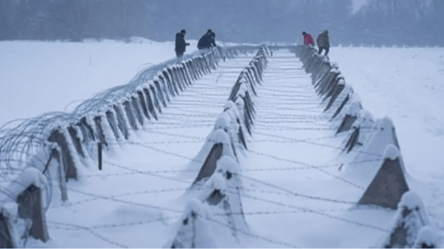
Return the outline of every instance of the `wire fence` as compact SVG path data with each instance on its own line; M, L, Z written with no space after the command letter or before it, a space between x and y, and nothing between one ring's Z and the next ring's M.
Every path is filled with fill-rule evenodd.
M141 195L174 194L179 196L190 191L200 192L209 186L190 188L194 181L180 177L180 173L192 173L197 174L200 169L162 169L162 165L155 165L148 163L129 163L121 164L110 161L112 157L103 160L104 172L91 174L79 173L77 180L93 182L99 177L111 181L122 178L147 177L143 181L149 183L151 177L164 180L166 186L173 182L184 186L176 187L155 188L148 184L136 191L105 195L78 189L70 183L66 188L69 193L84 197L83 199L62 203L55 201L46 204L48 210L70 208L100 201L158 211L161 217L145 220L100 224L90 226L67 223L51 220L47 221L50 229L85 232L112 246L126 248L131 247L113 238L108 238L100 232L113 227L119 229L144 225L144 230L152 225L177 220L182 216L183 210L155 204L157 198L149 197L140 202L123 199ZM236 175L245 182L257 184L254 188L248 188L246 184L239 188L227 188L227 193L235 194L239 193L242 199L265 203L276 209L252 211L233 212L229 215L242 217L247 216L295 215L308 214L322 217L362 228L388 233L387 229L342 217L341 213L367 209L350 209L359 204L356 200L338 199L301 193L253 177L252 173L288 172L303 171L316 171L361 191L366 188L331 172L338 169L343 163L334 163L323 165L317 165L307 162L284 158L250 148L245 150L246 154L273 159L277 164L282 162L298 165L293 167L240 168ZM336 131L318 113L316 109L320 102L309 100L310 95L303 95L304 91L311 88L303 86L291 86L298 91L288 91L262 86L258 98L262 104L260 110L256 115L257 122L253 129L255 138L248 137L249 145L259 145L264 143L283 144L305 144L336 151L343 150L343 146L337 146L337 141L328 141L338 139L339 135L330 135L320 136L314 133L303 139L295 139L288 136L278 136L270 131L321 131L329 133ZM202 110L202 106L221 108L216 102L227 96L222 94L205 95L192 100L177 99L166 110L179 110L183 113L159 113L159 119L140 129L127 128L129 132L135 132L146 136L155 135L160 139L143 142L137 142L129 140L108 141L106 150L115 146L121 146L127 148L135 147L146 152L146 158L162 155L171 158L184 160L185 163L196 163L203 164L205 160L182 154L179 146L175 150L163 148L170 145L180 145L184 146L219 142L208 137L195 136L177 130L212 128L217 114ZM210 217L200 217L211 223L237 232L242 235L278 246L299 247L291 243L278 240L233 227L231 223L226 223L217 218L228 215L222 212ZM60 188L60 179L48 170L45 175L49 182L42 187L49 197ZM355 150L351 153L371 155L371 159L353 162L357 164L382 163L382 155ZM299 206L294 204L303 200L337 206L332 208ZM198 85L189 89L186 93L200 93L204 87ZM41 126L52 119L44 115L44 122L36 121L27 125ZM291 115L276 113L276 108L288 112L304 112L304 114ZM5 188L0 188L0 192L14 200L14 196ZM84 146L95 146L97 141L85 141ZM278 105L268 101L279 97L282 96ZM287 201L277 201L275 196L285 196ZM237 149L243 147L239 141L232 142ZM17 152L27 151L30 145L27 141L25 147ZM74 149L73 153L79 158L84 157ZM371 133L374 129L370 128L361 131ZM29 161L9 158L20 163ZM9 170L19 171L20 167L16 168L10 167ZM82 105L79 110L91 110ZM38 139L29 134L29 140ZM1 182L0 184L10 183L9 179ZM298 106L298 108L284 108L287 106ZM260 140L257 136L270 138ZM367 207L375 211L378 207ZM90 103L97 104L98 98ZM65 117L63 113L54 116ZM217 89L230 89L221 86ZM297 123L297 127L289 125ZM109 168L112 173L107 172Z

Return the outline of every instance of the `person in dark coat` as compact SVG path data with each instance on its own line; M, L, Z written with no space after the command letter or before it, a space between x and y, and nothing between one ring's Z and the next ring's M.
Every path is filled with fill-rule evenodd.
M210 29L209 29L206 34L205 34L200 38L198 42L198 46L197 46L199 50L204 49L210 49L211 47L215 47L217 46L215 42L215 33Z
M175 48L176 56L179 57L177 58L182 57L186 50L186 46L188 46L191 44L187 43L186 44L185 38L186 30L182 29L181 32L176 33Z
M326 30L320 34L317 39L317 43L319 48L319 54L322 54L322 52L325 48L325 55L327 56L329 52L330 45L329 41L328 30Z

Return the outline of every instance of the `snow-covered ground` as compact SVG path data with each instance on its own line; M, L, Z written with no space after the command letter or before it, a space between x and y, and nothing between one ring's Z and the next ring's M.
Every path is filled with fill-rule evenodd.
M434 215L441 214L440 218L436 217L436 221L444 230L444 211L442 211L444 190L444 72L444 48L387 48L335 47L331 49L330 56L331 61L338 62L340 69L346 80L360 96L364 107L377 117L389 116L394 122L406 168L409 173L416 178L428 183L430 188L421 193L429 197L425 204ZM420 193L422 188L417 190Z
M0 42L0 106L1 110L0 121L0 126L14 119L30 118L46 112L59 111L72 111L76 106L96 93L115 86L128 83L140 70L153 64L159 63L175 57L174 42L155 43L147 44L143 43L101 42L72 43L56 42L51 43L24 41L22 42ZM195 41L191 41L191 46L187 48L187 53L197 50Z
M287 52L275 53L264 75L263 86L258 87L258 96L255 100L257 114L256 125L246 158L241 159L241 172L243 185L242 200L249 231L240 236L242 246L269 247L293 246L310 247L372 247L385 232L395 212L375 209L347 209L362 195L362 189L330 175L339 174L334 160L338 153L338 140L320 114L323 108L297 58ZM200 150L227 98L230 90L241 70L250 61L251 56L224 62L213 74L205 76L179 96L166 108L157 121L147 124L144 130L134 132L131 140L123 145L116 145L104 155L104 171L98 171L93 164L77 182L68 182L69 202L63 204L56 195L47 214L49 230L52 239L47 246L56 247L162 247L174 234L174 223L178 222L187 199L184 193L193 180L193 172L182 172ZM330 60L338 62L345 79L361 97L364 107L378 117L386 115L392 118L396 127L401 149L412 190L418 193L431 217L431 224L444 230L444 192L443 179L444 117L442 109L444 105L444 69L442 49L360 48L331 48ZM144 64L161 62L174 57L173 43L129 44L88 42L84 44L62 43L9 42L0 44L0 51L5 55L0 60L0 125L14 118L30 117L49 111L64 110L66 105L78 99L84 99L99 91L129 81ZM77 102L67 109L72 111ZM213 224L219 231L225 229ZM29 245L42 246L31 241Z

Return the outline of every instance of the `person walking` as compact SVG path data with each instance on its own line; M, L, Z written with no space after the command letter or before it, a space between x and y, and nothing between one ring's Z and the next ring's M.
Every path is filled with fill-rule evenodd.
M305 32L306 31L302 32L304 40L303 41L304 45L308 45L315 46L314 41L311 35L307 33Z
M212 47L216 47L215 38L215 34L210 28L199 40L197 46L199 50L204 50L209 49Z
M175 50L177 58L178 58L182 57L186 50L186 46L187 46L191 45L185 41L186 30L182 28L181 32L176 33L175 46Z
M329 52L330 45L329 41L328 30L326 30L320 34L319 35L317 39L317 43L319 48L319 54L322 54L322 51L325 50L325 56L327 56Z

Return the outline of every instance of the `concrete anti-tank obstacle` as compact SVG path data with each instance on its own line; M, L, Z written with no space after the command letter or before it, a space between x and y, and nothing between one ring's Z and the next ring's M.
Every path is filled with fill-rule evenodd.
M113 111L112 113L110 110L105 113L107 121L109 124L109 125L111 128L116 140L119 140L120 138L120 136L116 122L116 118Z
M0 195L0 200L3 204L0 208L2 215L9 219L4 222L0 222L1 232L3 232L7 228L8 232L0 234L0 238L3 236L8 237L9 234L8 244L14 244L14 246L19 246L19 240L30 236L41 241L46 242L49 240L49 235L47 227L43 200L49 197L44 197L42 190L48 183L42 173L37 168L29 167L23 170L19 176L6 187L8 193L8 197L13 199L16 203L16 204L5 210L6 200ZM29 234L17 234L13 223L16 218L31 220L31 226L29 230ZM4 243L0 241L0 245ZM20 237L15 237L17 235Z
M344 80L343 79L339 79L338 82L332 91L332 93L328 102L324 110L324 112L328 111L333 105L342 92L345 88L346 84ZM328 95L327 94L325 99L326 100Z
M200 169L200 170L195 180L192 185L193 185L209 178L214 172L216 168L216 162L224 155L229 155L234 157L234 153L231 144L231 140L229 136L225 131L221 130L216 130L210 134L209 138L213 144L212 147Z
M0 206L0 248L14 248L18 247L16 239L13 235L13 225L11 220L13 215L10 214L9 210L5 208L2 206Z
M413 247L416 248L441 248L444 246L441 241L440 236L433 227L429 226L423 226L419 231L419 232Z
M374 123L372 115L366 110L365 109L361 109L357 115L357 119L353 124L351 128L354 132L350 132L350 137L346 140L346 144L342 152L350 153L356 146L356 145L360 145L362 146L364 142L366 142L371 132L367 131L373 129Z
M215 144L214 144L204 162L199 172L197 177L193 183L194 184L206 178L208 178L213 174L216 167L216 161L220 159L221 155L222 155L223 147L222 143L217 143Z
M335 134L335 135L340 133L343 132L349 131L352 127L354 122L357 120L357 116L354 116L347 114L346 115L338 128Z
M409 192L409 188L405 178L402 160L399 150L393 145L389 144L385 149L383 163L370 184L359 201L359 205L377 205L385 208L396 209L404 193Z
M167 67L169 68L165 69L166 72L165 73L166 76L170 82L173 88L176 95L179 95L179 89L177 85L177 81L174 80L173 72L172 71L171 67Z
M148 89L144 89L144 90L146 96L151 96L151 101L157 109L158 112L161 113L162 113L162 110L159 99L157 96L159 94L161 94L162 93L158 91L157 94L155 88L151 84L150 89L152 91L148 91ZM151 112L151 107L150 106L150 112L154 115L155 112L154 107ZM165 93L165 97L166 96L169 94ZM165 102L165 107L167 106ZM169 99L168 97L168 101L170 101ZM157 114L156 115L157 117Z
M144 120L141 108L139 104L139 103L138 99L134 96L132 96L131 99L132 109L136 118L136 120L138 120L142 128L144 124Z
M160 85L159 81L158 80L154 80L153 82L154 86L152 85L149 86L149 87L153 93L153 96L158 96L157 99L161 101L163 106L166 107L167 107L167 102L170 102L170 100L166 91L166 88L164 92L163 88ZM149 92L148 88L144 88L143 90L146 96L148 91L149 94ZM158 110L159 108L159 113L161 113L160 106L159 104Z
M414 247L420 234L419 233L422 228L430 225L430 222L423 204L420 198L416 193L409 191L404 194L398 206L398 208L391 222L390 229L389 227L390 232L386 234L377 242L376 247L383 248L410 248Z
M136 119L134 116L132 105L131 106L130 100L125 100L127 101L123 102L123 106L126 114L126 116L133 131L134 130L138 130L138 127Z
M235 122L237 127L237 142L241 144L245 150L249 150L248 149L242 126L240 119L241 117L234 102L230 100L228 100L225 105L224 108L224 112L229 114L231 118L232 122Z
M155 109L156 107L154 106L157 106L159 113L161 113L161 109L159 101L159 98L163 99L162 98L162 97L157 96L155 90L154 86L151 85L150 87L152 88L154 93L151 96L150 90L149 92L148 88L144 88L143 91L142 96L144 96L146 104L147 104L147 110L151 116L153 116L155 120L159 120L158 119L157 113Z
M210 248L217 247L215 240L215 236L212 230L208 220L209 216L207 206L198 200L194 199L188 203L182 216L176 225L177 227L177 231L174 237L171 242L168 242L167 247L172 248Z
M96 132L98 136L100 142L103 143L104 146L109 147L107 141L106 142L107 138L105 136L104 131L102 125L102 119L100 115L93 118L96 128Z
M77 129L73 126L69 126L67 129L70 136L71 140L72 141L75 148L78 154L83 158L85 158L85 154L83 150L81 142L79 138Z
M143 93L142 90L139 90L136 92L137 96L138 101L139 99L139 104L141 108L143 114L145 118L149 119L149 120L151 119L150 115L148 111L148 106L147 101L146 101Z
M57 144L60 148L61 149L62 165L64 168L66 182L69 179L73 179L77 180L78 178L77 169L76 169L74 160L69 149L68 143L65 137L63 131L62 133L59 129L55 129L51 134L49 138L48 139L49 142L53 142Z
M85 116L83 117L82 117L77 125L82 128L82 132L84 132L84 138L86 138L86 141L95 141L96 139L94 131L91 126L87 121Z
M348 89L348 92L345 97L341 98L341 103L336 110L330 119L330 123L331 122L339 116L341 119L344 115L344 113L347 114L351 114L349 115L356 116L359 112L359 111L363 109L362 106L361 102L357 94L353 93L353 92L350 87L346 86L346 89L342 91L347 91Z
M117 126L120 130L126 140L129 138L129 128L126 120L123 113L125 111L121 110L124 109L119 105L114 105L113 107L116 115L117 121Z

